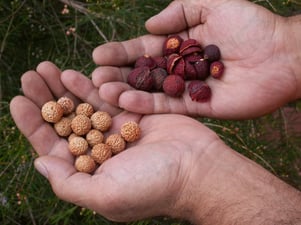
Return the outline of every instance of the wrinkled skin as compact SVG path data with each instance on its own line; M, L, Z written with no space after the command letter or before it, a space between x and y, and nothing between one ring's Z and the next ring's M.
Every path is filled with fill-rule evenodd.
M300 68L296 69L293 65L299 65L294 50L298 45L291 28L289 19L277 16L264 8L244 0L180 0L172 2L164 11L146 21L146 27L151 34L139 37L135 39L122 42L113 42L97 47L93 53L93 60L101 66L93 72L93 82L99 89L100 97L113 105L121 107L129 111L146 114L157 113L177 113L204 116L227 119L243 119L257 117L273 111L284 104L301 96L297 89L300 84ZM125 83L127 75L131 69L128 65L142 54L146 54L156 56L161 54L162 44L166 36L171 33L179 33L184 39L193 38L199 41L202 45L215 44L220 47L225 68L225 73L219 81L209 77L208 83L212 90L212 100L204 104L191 101L187 90L182 98L172 98L160 93L148 93L135 90Z

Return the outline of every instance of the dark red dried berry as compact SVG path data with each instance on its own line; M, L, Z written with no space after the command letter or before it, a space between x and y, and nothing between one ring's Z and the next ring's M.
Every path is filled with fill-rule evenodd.
M152 89L154 80L153 81L153 77L150 74L150 69L147 67L138 67L134 69L133 69L128 76L127 81L131 86L139 90L148 91L149 91Z
M153 86L154 90L158 91L162 91L162 89L163 83L165 79L168 75L166 70L162 68L156 68L150 72L150 74L153 78L154 82L153 81Z
M163 56L167 56L174 53L178 53L182 42L183 42L183 39L178 35L170 35L165 41L163 45Z
M135 67L137 68L138 67L143 67L145 66L151 68L149 69L153 69L157 66L156 63L151 56L147 55L143 55L143 56L138 57L135 63Z
M204 58L209 60L211 62L220 60L221 56L220 50L219 47L213 44L209 45L207 45L204 49Z
M180 55L184 56L185 55L193 54L194 53L198 53L202 51L202 47L201 46L198 42L197 40L193 39L188 39L182 42L182 43L179 51Z
M172 97L181 97L185 90L185 82L182 77L181 77L177 75L170 75L166 77L163 83L163 91L168 95Z
M194 80L189 83L188 88L189 94L193 102L194 101L201 102L205 102L209 100L211 96L211 90L209 86L203 81L198 80Z
M202 59L194 63L194 67L197 73L197 78L201 80L205 80L209 75L209 62L206 60Z
M162 56L156 56L158 57L153 57L153 59L155 62L157 66L157 67L165 69L167 68L167 58Z
M212 62L210 65L210 73L212 77L218 79L223 75L224 71L224 64L220 61L214 61L216 62Z

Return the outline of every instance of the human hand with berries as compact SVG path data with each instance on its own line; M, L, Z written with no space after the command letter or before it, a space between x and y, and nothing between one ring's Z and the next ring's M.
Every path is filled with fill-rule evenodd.
M253 162L247 159L225 145L215 133L194 119L184 116L171 114L149 115L145 116L121 111L100 101L96 88L92 86L91 81L77 72L69 70L61 73L54 65L48 62L44 62L38 66L37 71L29 71L22 76L22 86L25 96L17 96L12 100L10 105L11 113L18 127L32 145L39 156L35 161L35 168L48 179L55 193L61 199L93 210L109 219L117 221L131 221L154 216L165 215L189 220L194 224L261 224L268 221L272 224L297 224L300 219L300 192L289 186ZM77 103L84 100L95 108L110 111L114 115L111 131L117 130L122 123L127 120L136 121L141 129L141 138L135 142L129 143L128 149L102 163L93 174L78 172L74 166L74 157L68 149L67 139L59 137L51 125L42 119L41 108L44 103L65 94Z
M93 72L93 84L99 88L99 94L102 99L112 104L133 112L146 114L157 113L176 113L228 119L244 119L257 117L273 111L290 101L295 100L301 96L301 66L300 45L298 41L300 21L299 16L286 18L276 15L260 6L244 0L205 1L187 0L178 0L173 2L159 14L149 19L146 23L146 27L151 34L139 37L135 39L122 42L114 42L100 46L93 51L93 60L101 66ZM140 56L146 54L153 56L162 55L162 46L167 34L178 33L183 39L194 38L204 46L211 44L215 44L220 47L223 62L225 66L225 74L218 80L209 77L206 81L212 90L211 100L203 103L192 101L187 90L180 98L169 97L163 93L152 93L136 90L126 83L128 74L133 69L129 66ZM290 37L289 42L286 37Z

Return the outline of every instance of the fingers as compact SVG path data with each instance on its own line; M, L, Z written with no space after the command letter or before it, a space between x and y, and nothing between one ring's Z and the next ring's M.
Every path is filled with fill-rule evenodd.
M140 56L146 54L154 56L161 55L162 47L164 40L163 36L146 35L138 38L122 42L113 42L102 45L93 50L93 59L95 63L104 66L104 65L117 66L122 66L131 64Z
M10 108L11 114L16 124L20 130L29 141L33 147L39 155L55 155L59 157L63 158L67 160L72 160L71 156L67 149L67 142L59 138L55 132L52 126L44 121L41 116L40 108L27 98L23 96L17 96L12 100L10 104Z
M98 89L94 86L91 80L79 72L72 70L65 70L61 75L61 80L64 86L72 93L84 102L87 102L91 104L96 108L94 109L105 111L111 114L111 115L115 115L121 112L121 109L120 109L109 104L108 103L101 100L98 93Z
M146 28L150 33L155 34L166 34L177 33L187 29L188 28L204 23L206 18L206 8L202 6L202 1L185 1L187 2L179 1L172 1L170 5L158 14L150 18L145 24Z

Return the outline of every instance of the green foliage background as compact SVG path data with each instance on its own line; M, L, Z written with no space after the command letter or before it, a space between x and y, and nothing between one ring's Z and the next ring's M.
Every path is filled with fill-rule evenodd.
M59 200L53 193L47 181L34 170L33 161L37 156L23 136L17 129L9 114L9 102L14 95L22 94L20 87L20 77L25 71L35 69L39 62L46 60L54 61L61 69L71 68L79 70L88 76L95 67L91 59L92 49L99 45L112 40L125 40L146 33L144 23L146 19L162 10L171 0L149 0L145 1L131 0L127 1L117 0L85 0L79 1L55 0L51 1L43 0L16 0L12 1L0 0L0 224L32 224L36 225L49 224L116 224L90 211ZM199 120L213 129L233 148L262 165L270 171L295 187L301 190L301 156L300 133L288 131L288 122L294 122L293 116L300 111L300 102L295 102L287 106L292 110L280 109L275 113L255 120L239 121L222 121L205 118ZM259 0L253 2L260 4L278 14L285 16L301 13L301 3L297 0ZM183 224L187 222L163 218L151 218L151 219L129 223L133 225L162 224ZM70 13L62 14L63 9L68 9ZM71 28L76 28L74 33Z

